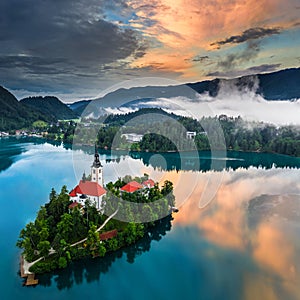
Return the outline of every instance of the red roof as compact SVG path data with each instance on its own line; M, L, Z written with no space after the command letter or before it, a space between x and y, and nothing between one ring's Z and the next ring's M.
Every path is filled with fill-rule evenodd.
M149 179L143 182L144 187L145 186L150 187L154 187L155 183L152 179Z
M76 189L78 187L75 188L69 193L70 197L76 197L77 196Z
M69 206L70 209L72 209L78 206L81 207L81 203L80 205L79 203L75 201L76 202L71 203Z
M116 236L118 232L116 229L114 230L110 230L112 231L105 232L101 234L99 234L99 236L101 241L110 239Z
M144 187L139 183L135 181L133 181L128 183L120 189L122 190L120 191L124 191L127 192L132 193Z
M72 197L78 196L76 195L79 194L84 194L90 196L96 196L98 197L103 195L106 194L106 190L100 185L96 182L87 181L83 181L81 180L79 184L71 191L69 195Z

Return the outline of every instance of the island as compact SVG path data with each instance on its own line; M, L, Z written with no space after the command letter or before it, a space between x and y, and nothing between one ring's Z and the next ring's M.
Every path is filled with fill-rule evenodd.
M88 257L103 257L108 253L130 245L147 235L150 229L160 224L164 218L169 217L176 209L172 182L166 181L160 186L145 174L140 177L132 177L127 174L124 178L120 178L115 182L109 182L104 187L103 167L100 161L98 151L95 147L94 160L91 167L91 173L88 177L84 172L79 184L69 192L64 185L58 194L53 188L49 197L49 202L40 207L35 220L29 223L21 230L17 246L22 249L21 262L21 276L27 279L27 285L38 284L33 274L39 274L65 268L73 261Z

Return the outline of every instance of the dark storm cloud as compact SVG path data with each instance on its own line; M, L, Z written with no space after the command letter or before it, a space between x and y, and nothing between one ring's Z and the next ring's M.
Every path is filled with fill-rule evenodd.
M255 28L251 28L246 30L239 35L235 35L225 39L226 40L217 41L211 44L211 46L217 46L219 47L226 44L237 44L245 42L250 40L259 39L268 36L276 34L280 34L281 30L280 28L269 28L257 27Z
M250 60L255 58L258 54L260 50L260 42L258 41L248 41L245 49L239 52L237 52L231 53L224 57L219 61L217 63L217 67L223 70L230 70L242 63L250 61Z
M248 68L244 70L239 70L219 71L208 73L207 76L216 77L223 77L230 78L242 76L247 75L257 74L271 72L278 70L278 68L282 65L280 64L262 64L264 65L255 66Z
M57 80L65 79L65 86L74 82L74 77L95 76L95 80L104 75L102 66L130 57L142 57L145 53L146 47L135 31L112 24L104 19L106 8L126 11L126 4L122 1L88 0L46 0L42 1L30 0L1 0L0 5L0 70L0 83L10 87L13 83L15 88L38 88L41 84L42 79L44 79L44 85L55 83L51 75L57 74ZM23 86L30 81L30 86ZM37 79L35 75L39 75Z
M210 58L207 56L197 56L199 55L195 56L192 60L194 62L202 62L207 60Z

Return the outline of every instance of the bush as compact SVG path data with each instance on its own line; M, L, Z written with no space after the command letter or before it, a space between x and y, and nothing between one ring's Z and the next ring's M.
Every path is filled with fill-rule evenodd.
M66 268L68 263L67 264L67 259L64 257L60 257L58 261L58 265L60 269Z
M58 265L57 258L55 258L53 259L44 261L40 261L36 263L32 266L30 267L29 271L33 273L40 274L53 271L58 268Z

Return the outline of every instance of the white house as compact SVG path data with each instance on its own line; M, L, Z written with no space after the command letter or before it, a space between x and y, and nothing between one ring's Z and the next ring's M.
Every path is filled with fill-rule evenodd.
M196 132L192 131L187 131L186 134L186 138L189 139L194 139L196 136Z
M99 155L96 148L95 149L94 161L91 167L91 181L86 180L85 173L79 183L70 193L70 200L79 204L84 205L86 200L89 199L99 211L103 208L103 197L106 193L106 191L103 187L104 182L103 179L103 167L99 159Z
M130 143L140 142L142 140L143 136L142 134L128 133L124 134L122 134L122 137L125 137L126 141Z

